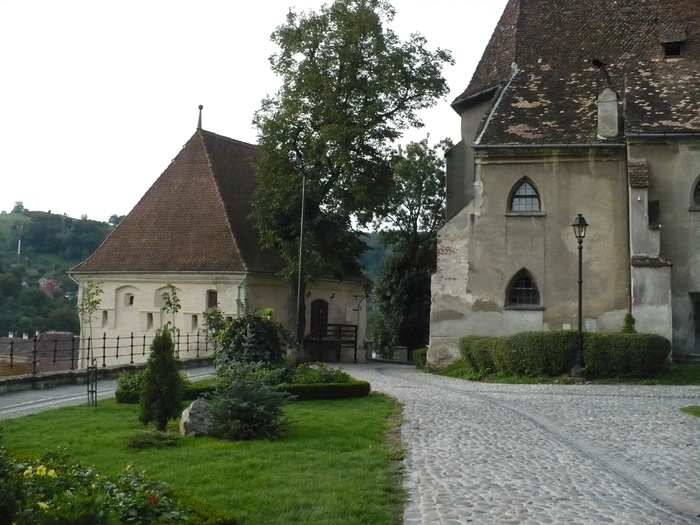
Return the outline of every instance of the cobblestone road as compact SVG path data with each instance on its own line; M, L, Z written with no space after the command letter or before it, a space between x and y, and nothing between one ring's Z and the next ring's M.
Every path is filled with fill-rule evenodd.
M408 450L406 459L408 500L404 525L446 524L496 524L500 525L581 524L667 525L700 524L700 420L678 410L683 406L700 405L700 387L573 385L511 385L478 383L425 374L404 365L341 365L356 378L370 381L373 390L387 393L403 402L405 422L401 431Z

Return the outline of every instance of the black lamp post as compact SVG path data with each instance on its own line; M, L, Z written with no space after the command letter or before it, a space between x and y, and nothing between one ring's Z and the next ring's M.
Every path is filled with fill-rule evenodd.
M574 230L574 234L578 242L578 333L578 345L575 363L571 371L571 376L581 376L583 365L583 341L582 318L582 260L583 242L588 224L582 214L578 214L574 219L571 225Z

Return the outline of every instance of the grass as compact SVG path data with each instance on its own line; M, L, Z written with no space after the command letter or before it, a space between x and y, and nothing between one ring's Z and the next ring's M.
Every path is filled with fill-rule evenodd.
M208 438L179 439L177 446L141 449L127 448L125 442L138 428L138 406L117 404L112 400L100 401L97 407L77 406L50 411L3 422L6 430L2 440L9 451L22 455L38 454L49 448L68 446L71 456L107 475L115 475L130 463L150 477L169 483L175 492L186 493L209 503L234 517L241 525L275 524L394 525L401 522L404 498L398 462L404 451L397 441L401 407L397 402L383 395L372 394L368 397L346 400L287 403L285 411L294 421L291 436L278 441L229 442ZM169 431L176 431L174 422Z
M692 415L696 417L700 418L700 406L691 406L687 407L681 408L681 411Z
M647 378L600 378L590 381L596 384L630 384L653 385L700 385L700 365L680 365L667 363L663 365L655 377ZM567 383L572 381L566 374L558 376L548 377L510 376L502 374L488 374L484 375L474 372L462 358L435 373L446 376L486 382L528 384Z

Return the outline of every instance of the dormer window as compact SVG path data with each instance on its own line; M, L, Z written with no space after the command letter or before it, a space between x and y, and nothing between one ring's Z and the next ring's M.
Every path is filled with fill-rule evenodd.
M683 51L683 42L668 42L662 44L662 50L664 58L678 58L682 57Z

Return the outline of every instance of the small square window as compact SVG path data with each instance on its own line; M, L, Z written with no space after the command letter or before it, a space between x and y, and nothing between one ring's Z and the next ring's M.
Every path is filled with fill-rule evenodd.
M672 42L670 43L666 43L662 44L664 58L678 58L682 56L683 48L683 42Z

